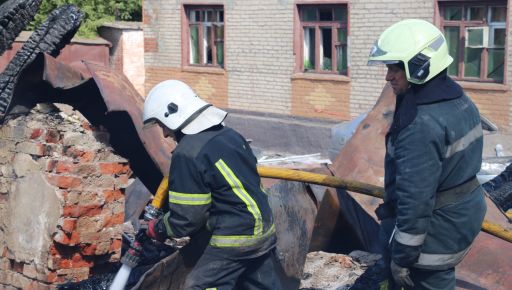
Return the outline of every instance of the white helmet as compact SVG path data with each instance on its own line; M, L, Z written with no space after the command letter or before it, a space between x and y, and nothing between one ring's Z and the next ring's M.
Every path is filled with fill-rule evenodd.
M215 125L222 123L228 113L219 109L199 98L191 88L186 84L177 80L167 80L156 85L149 93L144 104L143 121L145 125L158 121L173 131L180 131L185 134L196 134Z

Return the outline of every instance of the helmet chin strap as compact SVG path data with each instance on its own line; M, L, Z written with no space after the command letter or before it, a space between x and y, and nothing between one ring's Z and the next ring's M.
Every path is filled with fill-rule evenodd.
M182 123L179 127L174 130L176 131L180 131L184 128L200 115L203 112L213 104L206 104L206 105L202 107L193 114Z

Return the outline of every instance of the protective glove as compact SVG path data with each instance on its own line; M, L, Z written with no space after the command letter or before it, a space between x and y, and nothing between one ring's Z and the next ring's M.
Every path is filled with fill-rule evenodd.
M397 284L401 285L402 286L414 287L414 283L412 281L410 277L410 272L408 268L402 267L398 265L393 261L391 261L390 268L393 278Z
M164 243L168 237L165 227L162 220L160 219L154 219L148 222L147 226L146 235L150 238L157 241Z

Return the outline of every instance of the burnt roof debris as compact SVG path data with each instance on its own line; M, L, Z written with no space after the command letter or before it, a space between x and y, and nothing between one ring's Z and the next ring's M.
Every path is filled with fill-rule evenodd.
M39 53L47 53L53 56L57 56L62 48L70 41L78 29L84 16L77 6L71 5L63 5L52 11L44 23L38 27L0 75L0 123L3 123L4 119L9 113L10 106L17 84L20 75L25 68L32 63Z
M2 55L6 50L10 48L13 41L25 27L28 23L34 19L34 17L38 10L42 0L10 0L0 5L0 55Z
M156 190L163 176L163 172L167 172L170 162L170 153L173 147L169 140L165 140L157 128L142 129L142 117L143 99L125 76L106 67L85 62L80 65L72 67L55 59L65 45L69 43L78 29L84 16L76 5L63 5L52 11L45 22L38 27L0 75L0 126L8 119L27 114L39 103L61 103L70 105L81 113L93 125L102 126L108 130L112 147L121 155L129 160L133 171L152 193ZM9 22L13 13L5 12L5 19L0 19L0 24ZM0 7L12 9L14 0ZM36 4L29 1L24 1L25 7ZM9 45L13 40L9 37ZM21 2L18 7L24 7Z
M9 117L27 114L37 103L61 103L69 105L80 112L90 123L96 126L103 126L109 132L111 146L122 156L129 160L131 168L151 192L155 192L163 176L163 172L168 170L170 162L171 142L163 138L161 133L156 127L143 129L142 118L143 99L124 75L116 72L107 67L87 62L82 62L83 68L77 69L57 60L48 54L39 53L31 64L22 71L14 91Z

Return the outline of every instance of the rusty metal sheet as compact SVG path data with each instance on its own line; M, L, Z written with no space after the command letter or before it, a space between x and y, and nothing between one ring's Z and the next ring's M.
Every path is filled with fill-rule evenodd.
M55 88L59 88L64 89L73 87L78 85L91 77L90 75L85 75L81 73L81 70L77 70L66 64L57 60L48 54L44 54L44 64L43 79L51 84Z
M61 62L70 65L84 61L92 62L108 66L109 64L109 44L104 42L92 43L83 43L73 42L66 45L60 52L56 59ZM0 72L3 71L14 57L17 51L19 51L25 42L26 41L16 41L12 43L12 48L4 52L4 54L0 55ZM26 37L28 40L28 35Z
M391 123L394 111L395 97L390 86L386 84L375 107L361 123L352 137L342 149L332 165L335 175L342 178L352 179L371 184L382 186L384 173L385 135ZM488 234L481 232L475 241L470 251L461 264L456 267L457 283L457 289L509 289L512 284L512 276L509 271L512 259L512 245ZM362 207L368 215L375 217L374 210L381 201L380 199L361 195L356 193L349 193ZM486 219L507 229L512 230L511 226L506 219L498 210L493 203L487 200L488 209ZM366 238L377 239L376 232L373 237L369 236Z
M38 54L32 63L23 70L16 85L15 94L12 99L12 108L9 114L27 114L32 107L41 102L53 102L71 105L94 125L102 126L108 130L110 137L110 143L118 153L129 160L132 169L150 191L154 192L158 186L163 176L167 174L169 169L171 152L175 145L169 140L164 138L161 131L157 127L142 129L143 99L125 76L105 66L88 62L68 64L62 62L46 54Z
M123 74L118 73L107 67L95 64L89 62L85 62L86 67L88 68L97 84L109 112L116 111L126 111L130 116L139 136L152 159L159 167L161 172L166 175L170 167L170 153L175 146L167 139L163 138L161 131L158 127L143 128L142 116L143 110L143 99L130 82Z

